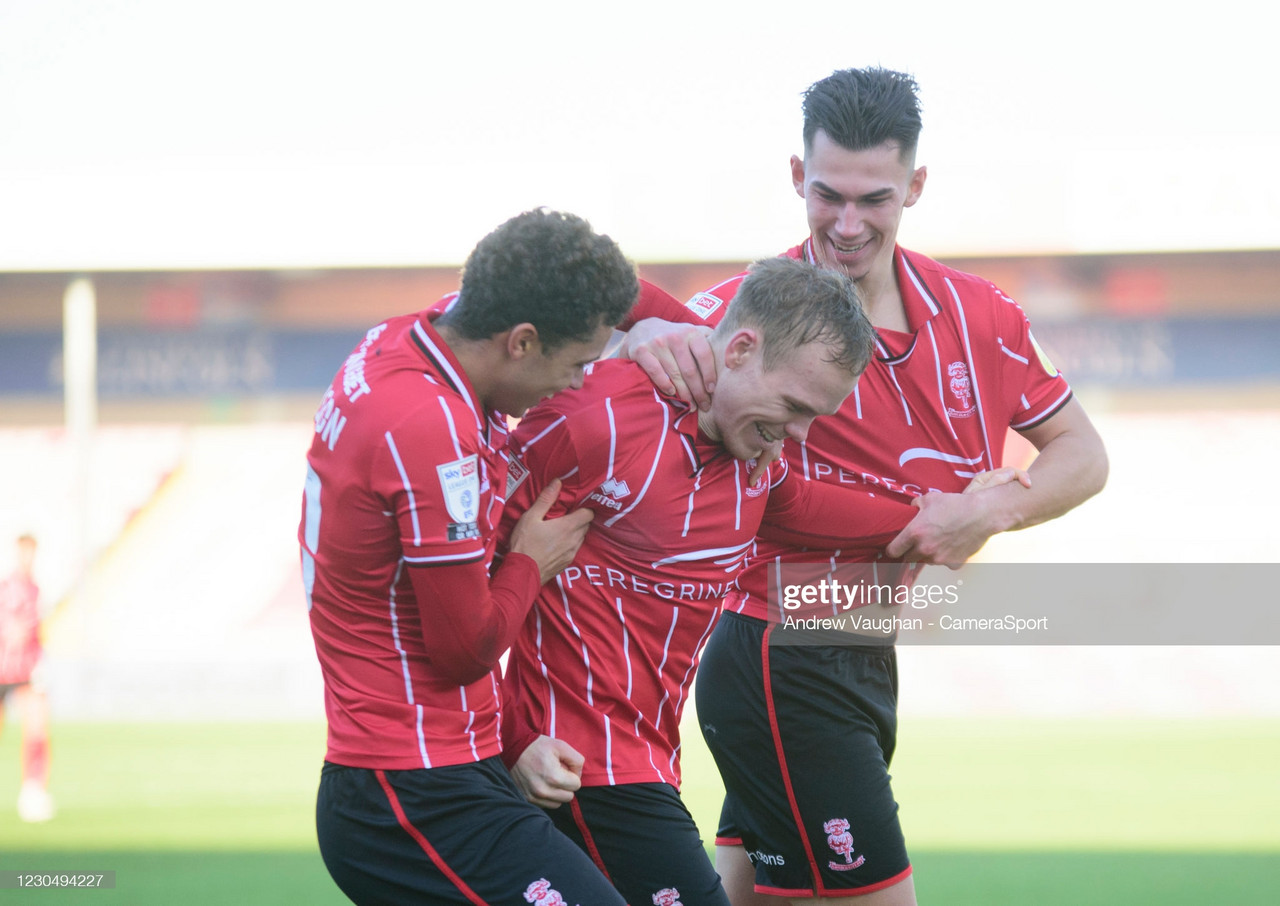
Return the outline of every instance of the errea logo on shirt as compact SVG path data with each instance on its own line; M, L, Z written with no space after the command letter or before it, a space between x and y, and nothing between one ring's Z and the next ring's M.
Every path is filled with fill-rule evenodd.
M621 510L622 506L621 499L627 497L631 493L626 481L611 476L600 486L599 490L588 497L588 501L595 501L613 510Z
M610 477L606 482L602 484L600 489L602 493L606 494L616 499L624 498L630 494L630 490L625 480L620 481L614 477Z

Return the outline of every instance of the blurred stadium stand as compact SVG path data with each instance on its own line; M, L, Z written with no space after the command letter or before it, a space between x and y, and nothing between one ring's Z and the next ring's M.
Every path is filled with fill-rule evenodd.
M61 313L69 273L0 273L0 539L28 529L41 537L38 576L54 611L46 629L54 716L104 718L318 717L322 703L297 568L295 531L312 411L334 371L369 326L384 317L425 307L456 286L456 268L311 271L111 272L92 275L98 303L99 423L93 442L89 506L82 511L69 480L72 455L62 423ZM951 259L947 263L991 278L1028 310L1043 348L1072 381L1108 442L1113 472L1105 494L1055 523L994 539L980 556L991 561L1280 561L1280 540L1269 516L1280 507L1280 493L1261 468L1280 446L1280 251ZM1144 650L904 648L904 712L1090 710L1102 696L1115 711L1280 713L1280 682L1269 649ZM682 298L739 270L743 262L641 265L642 273ZM70 534L87 524L92 568L77 582ZM1015 462L1031 452L1015 437L1008 451Z

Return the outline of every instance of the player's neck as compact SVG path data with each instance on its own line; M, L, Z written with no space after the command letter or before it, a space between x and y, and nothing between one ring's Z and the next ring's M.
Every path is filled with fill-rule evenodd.
M460 364L468 382L485 410L494 408L492 400L496 389L503 358L501 351L492 339L473 340L461 337L447 326L437 324L436 329L441 338Z
M697 418L699 428L704 437L716 443L723 442L719 427L715 422L712 412L699 410ZM718 384L725 367L725 348L723 340L713 335L710 341L715 369L714 380Z
M857 282L860 297L869 320L876 328L907 332L909 327L904 301L893 269L889 268L882 274L870 273Z

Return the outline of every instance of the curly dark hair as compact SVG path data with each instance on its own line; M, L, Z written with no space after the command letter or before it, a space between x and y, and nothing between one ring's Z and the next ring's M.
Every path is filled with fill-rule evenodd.
M539 208L521 213L503 224L479 241L464 265L458 301L440 320L466 339L486 339L524 321L537 327L544 354L566 343L589 340L602 325L617 325L636 302L639 286L634 267L611 238L594 232L588 222L576 215Z
M781 256L758 261L752 264L714 335L727 336L741 327L756 327L763 333L762 360L765 368L770 369L807 344L818 342L828 345L827 360L859 376L870 362L874 349L874 330L862 307L855 283L843 273L819 268L804 261Z
M803 107L804 119L803 136L806 153L811 147L814 136L820 130L839 146L854 152L876 147L886 142L897 143L904 158L914 153L922 125L917 83L910 75L877 67L839 70L809 87L804 94Z

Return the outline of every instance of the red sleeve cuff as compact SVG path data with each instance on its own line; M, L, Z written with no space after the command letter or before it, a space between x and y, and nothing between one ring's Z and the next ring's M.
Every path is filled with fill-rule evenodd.
M501 757L503 762L509 770L513 769L523 752L541 735L536 729L526 729L515 731L509 739L504 731L503 746Z

